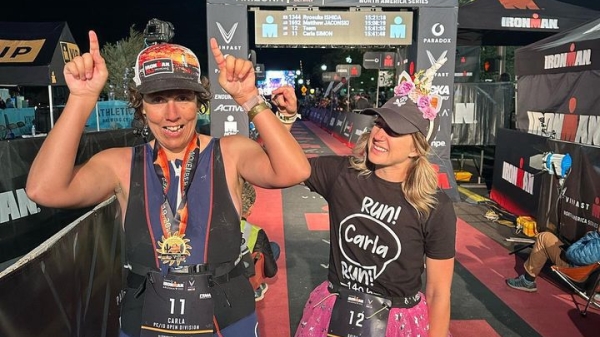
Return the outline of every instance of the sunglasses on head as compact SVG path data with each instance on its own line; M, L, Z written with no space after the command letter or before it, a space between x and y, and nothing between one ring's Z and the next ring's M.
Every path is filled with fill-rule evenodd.
M377 117L374 122L374 126L384 130L387 135L391 137L399 137L403 135L393 131L385 121L382 117Z

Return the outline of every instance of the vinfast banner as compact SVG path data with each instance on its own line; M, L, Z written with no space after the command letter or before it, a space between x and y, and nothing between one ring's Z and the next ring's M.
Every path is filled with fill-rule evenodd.
M242 58L246 58L249 54L248 35L247 5L227 5L207 3L207 15L208 39L215 38L223 54ZM249 136L249 122L247 114L218 83L219 70L210 50L208 50L208 69L203 73L208 75L211 84L211 91L213 95L211 102L211 112L210 135L217 137L239 134ZM207 45L210 46L210 40Z
M564 196L559 203L553 202L549 211L551 221L560 225L560 234L569 241L573 242L585 235L587 231L597 230L600 222L600 147L584 146L574 143L549 140L551 151L556 154L569 154L572 159L572 166L571 171L564 180ZM552 180L553 196L558 195L559 182L555 175Z

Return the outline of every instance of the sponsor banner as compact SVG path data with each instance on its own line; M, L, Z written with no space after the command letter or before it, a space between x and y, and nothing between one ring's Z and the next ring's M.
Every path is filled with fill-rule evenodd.
M365 132L370 130L372 128L375 117L374 116L358 114L354 113L349 113L352 119L352 128L345 131L343 129L344 134L347 132L349 135L349 142L352 148L356 144L361 135Z
M97 103L96 108L92 112L86 123L86 130L90 131L93 130L106 130L123 129L132 127L132 123L135 109L129 107L128 102L115 100L116 101L101 101Z
M491 198L509 211L518 215L530 215L536 218L538 230L546 230L559 231L562 236L569 241L575 241L588 231L597 229L600 222L600 186L597 182L600 178L600 148L559 141L545 137L515 130L500 129L498 133L498 143L496 147L493 183ZM559 178L549 172L532 167L536 157L539 164L543 155L548 153L556 155L570 155L572 159L571 171L563 181L564 197L559 200L560 184Z
M438 71L433 81L431 92L442 96L442 107L439 113L440 125L435 139L431 142L435 157L439 157L439 164L441 169L451 173L453 172L450 160L450 151L453 105L453 93L454 77L457 23L458 8L421 8L419 15L416 57L417 69L429 69L438 59L447 58L446 62ZM448 194L455 200L459 200L456 182L453 174L448 174Z
M600 171L600 148L559 141L549 140L551 151L556 154L569 154L572 159L572 167L564 182L564 197L559 204L552 202L548 213L552 222L560 225L560 234L570 241L575 241L591 230L597 230L600 223ZM556 200L559 185L557 177L552 177L552 200ZM541 200L549 200L544 195ZM555 218L558 213L560 222Z
M345 123L347 116L351 114L347 112L341 112L343 113L339 113L335 121L334 122L333 128L332 130L333 134L341 135L342 134L342 130Z
M577 6L576 2L570 3L552 0L489 0L485 1L474 1L460 7L458 22L461 29L476 30L516 31L542 33L555 33L564 31L578 26L596 18L598 13L587 8Z
M12 133L16 137L24 135L30 135L32 126L34 122L36 110L35 108L9 108L5 109L0 109L0 131L0 139L10 139L9 134Z
M540 135L551 136L564 141L579 143L587 145L600 146L600 112L597 108L600 104L600 98L597 94L597 88L600 83L600 70L579 72L568 72L560 74L536 75L523 76L518 79L518 88L528 95L518 95L517 108L517 129ZM564 85L568 82L572 85Z
M230 5L207 3L207 15L210 19L208 23L207 39L215 37L223 54L243 58L247 57L249 48L248 43L248 36L247 7L243 5ZM239 134L249 136L249 122L246 112L218 85L218 68L209 50L207 75L208 74L213 94L211 102L211 136L216 137Z
M454 83L471 83L476 81L479 77L481 46L457 46L456 49Z
M515 72L517 76L560 73L569 72L578 72L590 70L600 70L600 48L598 48L600 40L600 18L577 28L562 33L556 34L527 46L517 49L515 55Z
M344 114L347 112L339 111L333 111L328 121L327 120L326 130L330 133L332 133L335 127L335 123L338 118L340 118L341 113L342 114Z
M596 69L600 69L600 50L596 49L596 53L593 53L593 49L590 43L571 43L570 45L566 45L559 47L546 50L542 53L538 53L524 62L518 62L519 66L518 71L522 74L540 74L559 73L573 71L582 71ZM597 47L598 40L596 39L594 47Z
M4 166L0 180L0 263L25 254L89 210L89 208L81 209L59 209L43 207L30 200L26 195L25 188L29 167L46 137L34 137L36 138L18 139L7 141L0 141L0 151L3 155ZM82 163L101 150L114 147L131 146L141 143L142 139L134 134L132 129L84 133L79 148L76 163Z
M320 127L325 130L329 129L328 128L328 125L333 114L333 111L329 109L328 110L327 109L323 115L322 113L322 117L320 121Z
M23 336L66 336L70 335L93 336L117 336L119 332L119 310L118 303L122 286L121 235L121 217L118 202L113 197L70 224L2 272L0 272L0 290L2 297L0 304L0 336L12 337Z
M515 90L512 82L497 82L493 83L454 83L454 108L452 116L452 145L481 145L485 146L496 145L497 132L499 128L510 128L511 116L514 110L514 98Z
M547 143L547 138L514 130L501 128L498 132L494 163L492 188L494 192L490 197L510 212L520 215L529 215L537 217L539 208L544 208L540 200L543 177L538 174L539 170L530 167L530 158L548 150Z
M357 116L359 116L358 114L354 113L348 113L346 119L345 119L339 134L339 139L345 143L345 144L350 145L350 141L351 137L352 136L354 131L358 125L358 120Z

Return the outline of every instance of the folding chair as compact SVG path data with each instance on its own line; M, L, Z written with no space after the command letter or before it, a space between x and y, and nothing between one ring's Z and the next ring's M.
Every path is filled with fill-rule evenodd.
M596 262L596 263L584 266L570 267L559 267L554 264L551 268L557 275L571 287L574 292L586 300L585 306L582 310L573 296L573 298L578 310L582 316L587 316L587 311L596 293L600 291L600 262Z

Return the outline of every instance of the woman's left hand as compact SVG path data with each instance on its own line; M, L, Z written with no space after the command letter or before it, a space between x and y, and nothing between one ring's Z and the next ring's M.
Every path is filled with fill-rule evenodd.
M215 61L219 70L219 75L218 80L223 89L240 105L246 102L250 99L258 94L258 90L256 86L256 82L254 68L251 61L244 59L235 57L231 55L223 55L215 38L210 38L210 45Z

